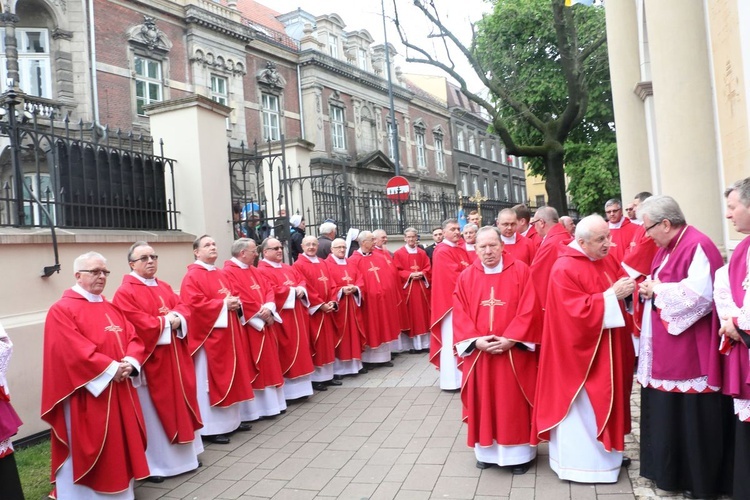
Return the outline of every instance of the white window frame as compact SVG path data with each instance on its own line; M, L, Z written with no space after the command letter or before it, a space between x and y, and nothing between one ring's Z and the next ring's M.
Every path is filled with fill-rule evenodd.
M425 138L425 134L424 130L415 129L415 136L417 159L417 168L426 168Z
M261 95L261 107L262 121L263 141L269 140L274 141L280 140L281 132L280 105L280 97L274 94L263 92Z
M333 149L342 150L346 150L345 119L344 108L332 105L330 108L330 116L329 114L331 129L331 140Z
M461 173L460 176L462 190L462 194L466 196L470 195L469 191L468 174L466 173Z
M495 146L496 145L492 145L490 149L490 157L491 161L496 162L497 162L497 152Z
M52 99L52 84L51 53L49 31L45 28L15 28L18 52L19 80L18 85L27 94L44 98ZM3 27L0 31L0 78L2 82L2 91L7 90L7 60L5 56L5 30ZM43 52L34 52L28 51L30 33L40 33L41 48L46 50ZM32 84L34 77L36 72L36 82Z
M469 146L469 153L475 155L476 155L476 140L473 134L469 134L468 142Z
M499 182L496 178L493 182L494 194L494 199L499 200L500 196L499 186Z
M228 79L219 75L211 74L210 77L210 83L211 99L216 102L228 106L229 99L228 92Z
M398 140L395 137L395 131L392 123L387 121L387 135L388 151L388 155L389 159L395 161L395 147L397 147L394 143Z
M359 48L357 52L358 54L358 65L361 70L368 71L367 52L364 48Z
M435 137L434 142L435 140L434 148L435 146L435 166L437 172L445 172L445 162L443 145L443 141L442 137Z
M487 178L485 176L482 181L483 188L482 193L484 196L489 197L490 193L489 192L489 182Z
M334 58L338 59L339 55L338 46L338 37L332 34L328 34L328 45L329 55Z
M136 54L134 57L135 87L136 103L136 114L140 116L144 116L143 107L156 102L160 102L164 99L163 78L163 68L162 61L141 56ZM141 83L145 91L144 95L139 95L139 83ZM152 67L157 69L155 76L149 73ZM156 90L157 97L152 97L151 90ZM139 71L139 61L141 61L141 68Z
M456 149L460 151L465 151L465 141L464 132L460 130L457 134L457 140Z
M484 141L480 141L479 148L480 157L485 158L486 158L486 146Z

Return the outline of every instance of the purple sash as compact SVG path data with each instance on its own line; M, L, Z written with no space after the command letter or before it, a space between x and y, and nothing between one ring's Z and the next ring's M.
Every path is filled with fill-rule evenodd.
M22 422L13 408L10 402L0 399L0 441L3 441L17 434L18 429L22 424Z

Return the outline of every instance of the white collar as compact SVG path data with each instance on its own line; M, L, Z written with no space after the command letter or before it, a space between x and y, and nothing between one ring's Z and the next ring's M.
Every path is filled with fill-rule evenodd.
M406 245L404 246L408 254L416 254L418 253L418 249L416 246L413 248L412 248L408 245Z
M501 238L504 244L516 244L516 239L517 233L514 233L512 237L505 237L505 236L501 234Z
M475 244L473 244L465 243L466 250L469 251L474 251L475 249Z
M525 237L527 236L527 234L530 230L532 226L529 226L525 231L521 232L521 235Z
M232 257L230 260L236 264L236 265L242 269L248 269L249 267L248 265L242 262L238 259L236 257Z
M447 240L443 240L443 242L441 242L451 247L457 247L457 244Z
M484 271L485 274L499 274L502 272L503 268L503 261L502 256L499 262L495 267L491 268L489 268L483 264L482 264Z
M346 259L340 259L335 256L336 255L331 254L331 256L335 262L339 265L346 265L347 263Z
M202 261L198 260L195 260L194 262L200 265L209 271L213 271L217 269L215 265L206 263Z
M624 215L623 217L621 217L620 221L616 223L609 222L609 228L612 229L620 229L625 219Z
M280 263L273 262L265 258L264 257L263 261L275 268L282 268L282 264Z
M80 285L76 284L71 289L75 292L79 294L83 297L90 302L103 302L104 300L102 296L100 295L93 294L83 289Z
M578 241L574 239L571 243L568 244L569 247L578 251L588 258L592 261L594 261L597 259L593 259L586 254L583 250Z
M303 253L304 254L300 254L305 257L312 263L318 264L320 262L317 256L315 256L311 257Z
M134 271L132 271L129 275L137 279L147 286L151 286L154 287L158 286L158 284L155 278L145 278L139 275Z

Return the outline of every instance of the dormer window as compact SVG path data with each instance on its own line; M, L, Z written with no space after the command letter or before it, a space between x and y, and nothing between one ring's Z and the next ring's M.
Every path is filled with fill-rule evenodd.
M338 46L338 37L330 34L328 36L328 47L330 56L334 58L338 59L339 55Z

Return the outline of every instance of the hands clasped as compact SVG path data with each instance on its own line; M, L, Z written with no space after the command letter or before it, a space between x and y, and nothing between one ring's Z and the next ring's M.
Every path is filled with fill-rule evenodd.
M517 343L504 337L500 337L495 335L488 335L490 336L481 337L477 339L475 344L477 349L492 354L501 354L506 352L514 346Z

